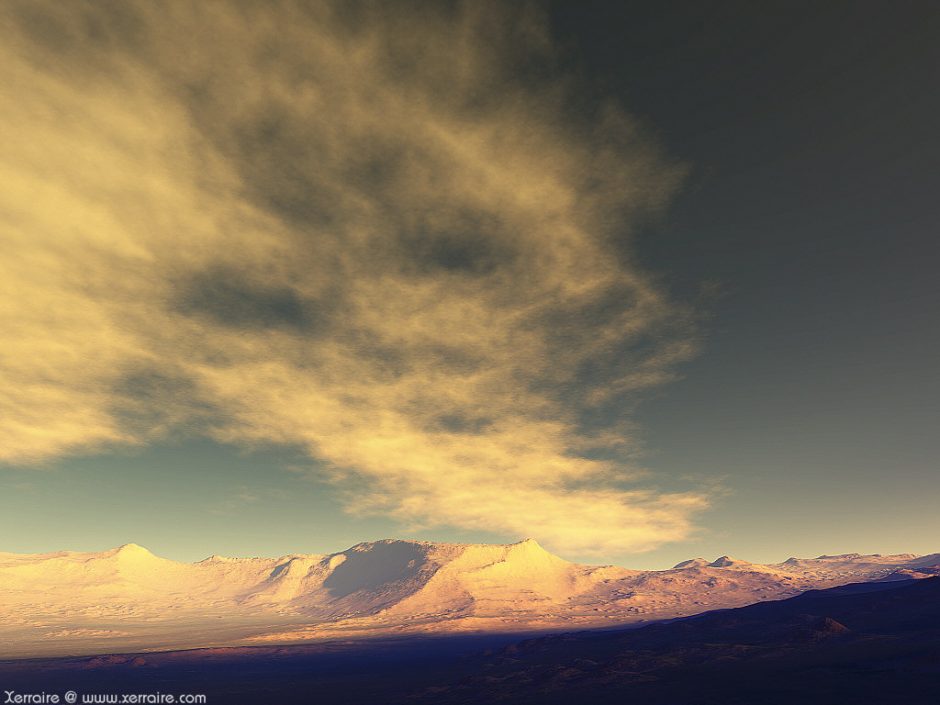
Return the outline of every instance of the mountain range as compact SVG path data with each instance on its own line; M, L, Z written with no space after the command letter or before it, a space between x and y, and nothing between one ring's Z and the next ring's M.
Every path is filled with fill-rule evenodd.
M612 566L587 566L564 561L530 539L506 545L436 543L394 540L363 543L334 554L296 554L275 558L233 558L213 556L193 564L164 559L133 543L98 553L64 551L44 554L0 554L0 658L19 658L233 646L286 644L408 635L474 634L569 631L642 624L793 596L812 589L869 581L903 580L940 574L940 556L842 554L763 565L723 556L711 561L696 557L667 570L641 571Z

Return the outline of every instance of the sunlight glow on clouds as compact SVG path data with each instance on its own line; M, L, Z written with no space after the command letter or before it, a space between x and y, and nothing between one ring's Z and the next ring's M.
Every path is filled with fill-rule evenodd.
M600 460L598 450L615 446L619 459L632 453L627 413L637 391L670 380L672 367L696 352L688 312L668 300L619 243L636 222L663 207L681 179L682 169L664 160L629 118L608 105L577 112L563 77L540 75L552 62L550 44L536 14L515 4L457 6L378 3L75 3L9 1L0 6L0 121L5 139L0 167L0 461L25 464L183 433L201 433L236 444L283 443L304 446L342 488L349 512L382 512L415 529L446 525L535 537L558 550L584 552L642 550L690 535L694 513L707 505L706 492L666 493L628 461Z

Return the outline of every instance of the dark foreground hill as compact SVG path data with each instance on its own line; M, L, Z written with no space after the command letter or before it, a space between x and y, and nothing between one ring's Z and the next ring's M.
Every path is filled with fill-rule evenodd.
M314 646L219 649L96 657L0 662L0 689L26 693L63 693L205 694L208 705L264 703L447 705L453 703L640 703L644 705L921 704L940 702L940 577L915 581L857 584L631 630L574 633L518 640L518 636L408 638L322 644Z
M936 703L940 703L940 578L917 581L859 584L806 593L794 598L713 613L629 631L562 635L533 639L511 645L475 662L475 676L425 691L420 703L494 702L531 703L628 703L690 705Z

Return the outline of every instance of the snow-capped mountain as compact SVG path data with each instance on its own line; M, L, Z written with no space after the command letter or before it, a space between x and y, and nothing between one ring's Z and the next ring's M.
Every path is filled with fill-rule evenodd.
M360 544L330 555L297 554L274 558L230 558L213 556L194 564L166 560L133 543L100 553L0 554L0 656L40 656L252 644L294 643L315 639L361 637L395 633L488 632L567 630L645 622L784 597L810 589L863 581L923 577L940 571L940 556L846 554L808 559L791 558L777 565L759 565L726 556L710 561L697 557L662 571L640 571L611 566L589 566L570 563L548 552L532 539L508 545L450 544L390 540Z

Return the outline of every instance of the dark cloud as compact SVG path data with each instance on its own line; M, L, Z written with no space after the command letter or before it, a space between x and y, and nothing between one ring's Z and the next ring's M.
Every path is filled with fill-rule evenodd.
M293 330L306 335L324 335L337 304L306 300L290 287L268 285L248 279L244 273L233 270L214 268L196 274L188 279L177 296L176 309L188 316L205 316L224 326L255 328L279 327Z

